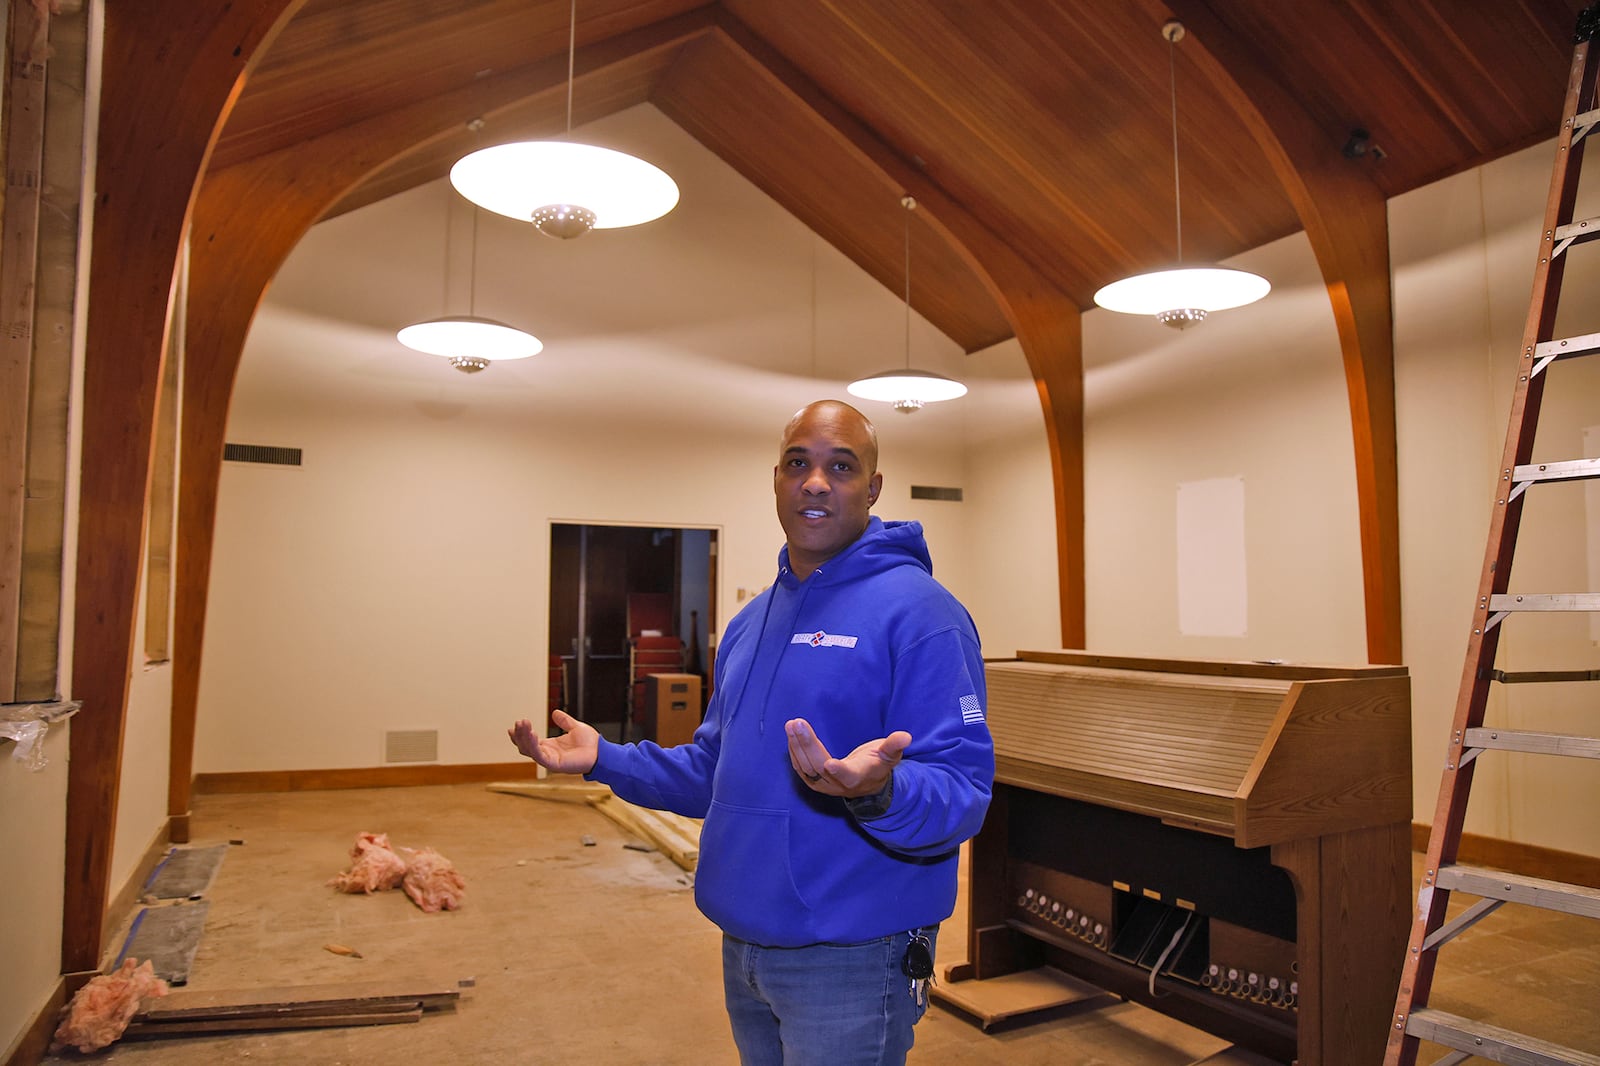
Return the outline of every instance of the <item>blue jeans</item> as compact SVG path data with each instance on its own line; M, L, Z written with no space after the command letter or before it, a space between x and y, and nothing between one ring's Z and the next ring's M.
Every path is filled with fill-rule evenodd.
M726 1005L742 1066L886 1066L903 1063L914 1040L913 1027L926 1011L926 990L919 1004L900 966L911 934L903 932L877 940L851 945L822 944L798 948L763 947L724 935L723 965ZM932 946L937 936L937 926L922 930Z

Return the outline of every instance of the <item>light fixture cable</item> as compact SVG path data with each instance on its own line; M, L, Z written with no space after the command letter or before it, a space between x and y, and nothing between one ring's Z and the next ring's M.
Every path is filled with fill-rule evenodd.
M1186 33L1181 23L1174 20L1164 24L1163 35L1169 43L1169 80L1171 99L1172 132L1177 260L1181 265L1183 259L1181 204L1181 182L1179 166L1179 133L1175 62L1176 44Z
M910 301L911 291L910 222L911 212L916 208L916 200L907 194L901 202L905 209L904 224L904 293L905 315L905 360L907 371L911 366L911 306Z
M566 133L569 140L572 132L573 97L574 93L575 69L576 15L577 0L572 0L570 9L568 75L566 102Z

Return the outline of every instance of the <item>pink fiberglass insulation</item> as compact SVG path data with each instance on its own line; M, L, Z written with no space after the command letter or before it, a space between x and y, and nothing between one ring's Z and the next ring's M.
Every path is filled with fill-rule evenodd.
M359 834L351 853L353 864L349 869L330 880L328 884L346 893L369 893L374 891L391 889L400 885L407 873L406 862L392 850L387 834L363 833Z
M466 885L462 876L449 860L430 847L414 850L404 849L408 855L403 883L404 890L417 906L425 912L459 909Z
M94 977L76 993L68 1007L66 1016L54 1034L54 1050L71 1046L82 1052L93 1052L108 1046L121 1036L146 997L165 996L168 992L167 982L155 976L150 960L140 964L128 957L114 973Z

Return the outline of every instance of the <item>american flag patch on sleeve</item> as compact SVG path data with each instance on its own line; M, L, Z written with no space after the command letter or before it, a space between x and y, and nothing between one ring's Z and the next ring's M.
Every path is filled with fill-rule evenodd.
M959 705L963 722L969 725L983 723L985 719L984 711L977 697L974 693L960 697Z

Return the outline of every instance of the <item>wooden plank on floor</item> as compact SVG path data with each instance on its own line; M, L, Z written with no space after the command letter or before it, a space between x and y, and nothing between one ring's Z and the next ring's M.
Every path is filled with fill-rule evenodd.
M414 1023L421 1019L423 1011L419 1006L408 1010L359 1011L344 1013L278 1015L274 1016L197 1019L150 1022L132 1022L124 1032L123 1039L158 1038L231 1032L241 1032Z
M976 1018L985 1030L997 1022L1021 1015L1110 995L1102 989L1049 966L983 980L946 981L930 984L929 991L933 998L956 1008Z
M542 799L570 802L588 802L593 799L613 795L609 786L596 782L539 780L535 781L513 781L491 782L484 787L490 791Z
M406 1005L419 1004L425 1009L449 1006L460 998L459 987L434 979L394 979L390 980L241 990L185 991L171 993L164 997L147 999L134 1021L166 1022L173 1019L215 1017L223 1015L263 1014L277 1010L315 1005L331 1010L358 1010L381 1004Z
M664 813L641 808L613 797L591 805L597 810L626 830L650 841L682 869L692 872L698 863L698 826L691 830L675 820L678 816L657 817Z

